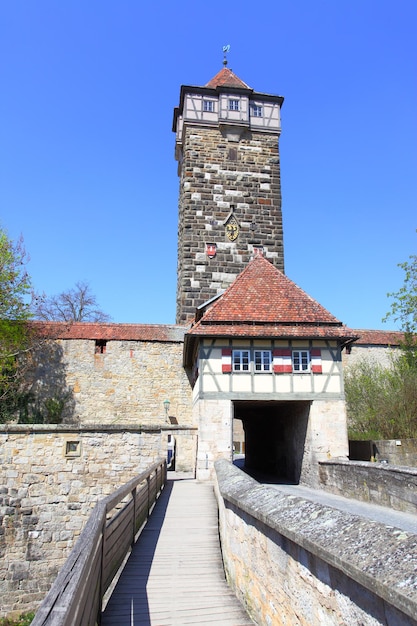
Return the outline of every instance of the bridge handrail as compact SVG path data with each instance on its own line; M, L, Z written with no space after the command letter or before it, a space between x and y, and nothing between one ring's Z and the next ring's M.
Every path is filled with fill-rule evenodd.
M36 613L32 626L94 626L100 619L102 599L135 539L138 532L146 520L159 494L166 482L166 459L160 459L150 467L108 496L99 501L95 506L82 532L51 588ZM112 517L108 515L115 507L120 507ZM127 502L121 502L131 495Z

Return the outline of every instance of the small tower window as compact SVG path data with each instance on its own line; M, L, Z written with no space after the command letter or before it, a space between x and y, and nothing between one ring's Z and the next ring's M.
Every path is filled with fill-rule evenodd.
M107 341L105 340L96 340L95 343L95 353L98 354L104 354L106 351L106 347Z
M252 117L262 117L263 113L262 110L262 106L258 105L251 105L251 111Z
M237 99L229 99L228 103L228 107L230 111L239 111L239 100Z
M203 111L206 112L214 112L214 102L215 101L203 99Z

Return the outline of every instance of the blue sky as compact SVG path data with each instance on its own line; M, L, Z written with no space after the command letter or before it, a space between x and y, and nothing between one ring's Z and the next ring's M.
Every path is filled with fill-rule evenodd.
M37 291L55 295L82 280L89 282L102 309L117 322L174 323L175 311L178 181L171 126L181 84L204 85L222 68L222 45L230 44L229 67L255 90L284 96L280 142L286 275L352 328L396 328L380 321L390 307L386 293L400 289L404 277L397 264L416 252L417 202L417 3L413 0L265 0L261 3L207 2L161 0L152 4L135 0L15 0L0 4L0 223L13 239L22 234L30 256L29 271Z

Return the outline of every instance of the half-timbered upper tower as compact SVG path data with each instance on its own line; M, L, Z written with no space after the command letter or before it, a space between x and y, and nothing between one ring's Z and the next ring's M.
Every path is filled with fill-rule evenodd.
M215 296L229 286L254 255L261 254L271 260L278 269L284 270L283 238L278 138L280 134L280 111L283 101L283 97L256 92L225 66L218 74L203 87L181 86L179 106L174 110L173 130L176 134L176 155L180 180L178 246L177 322L182 323L194 316L196 307Z

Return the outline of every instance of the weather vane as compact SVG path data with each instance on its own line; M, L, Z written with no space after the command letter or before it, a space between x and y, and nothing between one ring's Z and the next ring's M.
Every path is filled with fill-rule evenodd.
M227 59L227 54L230 50L230 45L226 45L222 47L224 57L223 59L223 63L226 67L228 62Z

